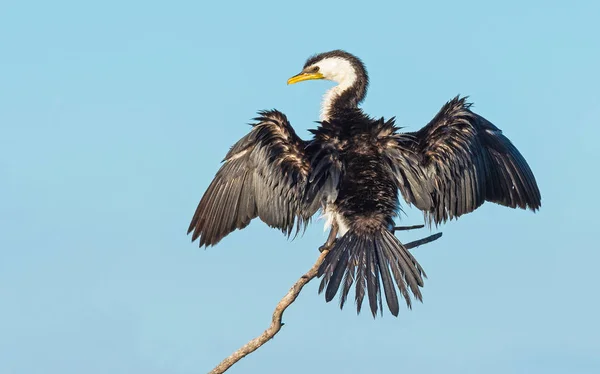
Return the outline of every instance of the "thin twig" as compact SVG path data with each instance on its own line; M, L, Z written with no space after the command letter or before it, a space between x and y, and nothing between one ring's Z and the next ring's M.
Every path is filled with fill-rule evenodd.
M392 231L404 231L408 230L419 229L424 227L425 226L421 224L421 225L403 226L397 226L392 229Z
M244 357L257 349L275 336L280 330L282 326L282 317L283 313L296 299L304 286L314 278L316 277L318 269L329 251L327 248L321 253L316 262L309 271L300 278L291 288L288 292L277 305L273 313L271 325L258 337L250 341L225 359L210 372L210 374L219 374L223 373Z
M419 246L425 244L429 243L438 239L442 236L442 232L431 235L425 238L413 241L408 243L404 245L406 249L411 249Z

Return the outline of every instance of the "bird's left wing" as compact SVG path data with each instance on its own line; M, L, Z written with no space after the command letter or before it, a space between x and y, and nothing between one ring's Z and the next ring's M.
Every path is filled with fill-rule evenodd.
M214 245L234 230L246 227L257 216L271 227L278 228L289 236L296 225L297 229L311 217L303 211L303 194L310 169L310 164L306 157L304 141L298 137L284 114L276 110L260 112L250 132L236 143L227 154L221 167L201 199L189 226L188 233L192 232L192 242L200 236L200 246Z
M392 120L381 124L378 129L377 138L380 151L396 180L397 185L406 201L423 211L427 220L437 224L473 211L487 201L513 208L537 210L541 204L541 196L534 176L525 159L508 138L495 126L484 118L470 110L470 104L465 102L465 98L456 97L444 105L437 115L427 125L417 132L401 134L397 133Z

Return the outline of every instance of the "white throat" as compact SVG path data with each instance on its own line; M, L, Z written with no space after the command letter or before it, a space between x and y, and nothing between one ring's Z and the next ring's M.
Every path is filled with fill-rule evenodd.
M336 99L347 89L352 86L353 81L352 83L341 83L330 89L326 91L323 97L321 106L320 117L320 121L325 121L329 120L333 104Z
M319 71L323 74L326 79L334 81L338 83L338 85L328 90L324 95L321 107L320 118L321 121L325 121L329 119L334 101L345 91L352 86L353 86L357 79L357 75L355 70L351 63L345 59L337 57L330 57L332 58L327 58L317 63L319 67Z

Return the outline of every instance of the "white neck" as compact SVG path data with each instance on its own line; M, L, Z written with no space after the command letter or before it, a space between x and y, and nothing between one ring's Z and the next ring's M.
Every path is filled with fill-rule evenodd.
M358 78L355 69L349 61L345 59L337 57L330 57L332 58L327 58L317 63L320 69L320 71L326 79L337 82L338 85L328 90L325 94L322 101L320 118L322 122L329 119L332 110L332 106L335 101L340 95L354 84Z
M326 91L323 97L320 114L320 121L326 121L330 119L330 115L334 101L347 89L352 86L352 82L348 81L341 83Z

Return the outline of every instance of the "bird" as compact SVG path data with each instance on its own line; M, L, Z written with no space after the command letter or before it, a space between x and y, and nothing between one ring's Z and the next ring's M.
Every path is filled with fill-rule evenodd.
M306 227L317 212L321 212L330 235L321 250L328 250L316 274L321 280L318 293L325 291L326 303L339 294L339 307L343 309L353 285L357 315L366 296L373 318L383 313L383 298L391 315L398 316L402 297L410 310L413 300L423 301L421 289L427 276L422 266L394 234L394 220L402 210L400 195L406 204L422 211L426 224L436 226L474 211L487 201L511 208L538 211L541 206L541 194L532 170L520 152L498 127L472 110L468 97L458 95L445 103L429 123L415 132L403 132L393 117L387 119L369 116L359 106L365 100L370 78L362 60L349 52L340 49L312 55L306 61L301 71L287 80L288 85L310 80L329 80L338 84L325 91L316 128L308 130L313 137L304 141L298 136L285 114L275 109L259 111L248 133L232 146L198 204L188 229L193 241L199 238L199 246L214 246L233 231L244 229L255 217L288 236Z

